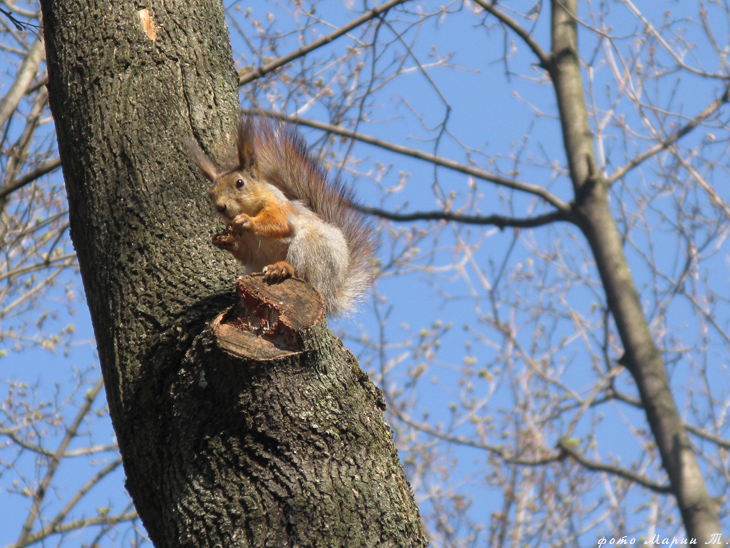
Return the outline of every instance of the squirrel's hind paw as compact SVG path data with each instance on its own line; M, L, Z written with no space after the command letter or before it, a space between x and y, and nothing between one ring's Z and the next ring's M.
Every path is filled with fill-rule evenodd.
M294 267L286 261L279 261L263 268L264 277L264 281L268 283L278 283L288 278L294 277L296 273Z

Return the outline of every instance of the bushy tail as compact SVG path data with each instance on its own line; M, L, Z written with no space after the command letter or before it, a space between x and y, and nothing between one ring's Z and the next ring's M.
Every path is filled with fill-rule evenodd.
M341 229L348 244L350 260L343 285L337 291L336 300L338 307L334 314L347 313L373 283L373 262L376 249L373 226L364 215L353 208L355 194L338 180L330 180L326 169L311 156L303 138L293 126L273 123L268 118L243 118L239 127L239 146L252 146L260 175L263 179L279 188L291 200L299 200L326 222Z

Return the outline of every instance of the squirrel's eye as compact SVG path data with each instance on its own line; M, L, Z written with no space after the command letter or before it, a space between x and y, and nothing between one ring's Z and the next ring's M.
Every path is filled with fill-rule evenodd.
M243 179L238 179L236 182L235 187L236 185L236 189L240 189L244 186L244 182Z

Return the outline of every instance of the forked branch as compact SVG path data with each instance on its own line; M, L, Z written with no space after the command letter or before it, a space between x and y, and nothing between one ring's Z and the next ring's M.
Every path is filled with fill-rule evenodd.
M382 15L392 8L400 4L407 2L409 0L392 0L385 4L371 10L359 18L323 37L289 54L279 58L251 71L241 71L239 74L239 86L244 85L265 75L297 59L302 57L319 48L326 45L350 31L367 22Z
M728 87L721 97L712 102L709 106L675 132L634 158L629 162L614 172L605 182L609 185L624 177L627 173L658 153L669 148L680 139L691 132L713 115L725 104L730 100L730 87Z

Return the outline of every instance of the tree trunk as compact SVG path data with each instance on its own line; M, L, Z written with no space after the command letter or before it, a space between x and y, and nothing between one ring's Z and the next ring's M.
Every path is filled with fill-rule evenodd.
M207 196L207 186L187 157L184 137L193 135L210 150L232 139L239 110L236 79L221 3L217 0L169 1L153 10L136 9L134 3L93 0L42 0L50 95L68 195L71 226L96 337L110 411L124 462L128 489L155 546L425 546L417 510L382 413L382 399L350 354L318 318L298 326L279 321L283 342L267 332L244 336L259 340L274 353L249 355L227 345L210 322L232 304L236 265L209 244L216 224Z
M655 438L684 522L687 536L696 540L699 545L719 543L721 532L718 515L703 478L675 403L661 354L654 341L623 249L619 232L610 210L608 198L609 188L598 172L586 107L578 57L576 20L577 0L552 0L552 56L549 70L557 95L566 152L576 196L573 221L581 228L589 243L607 296L607 303L616 324L624 349L623 360L637 385L649 425Z

